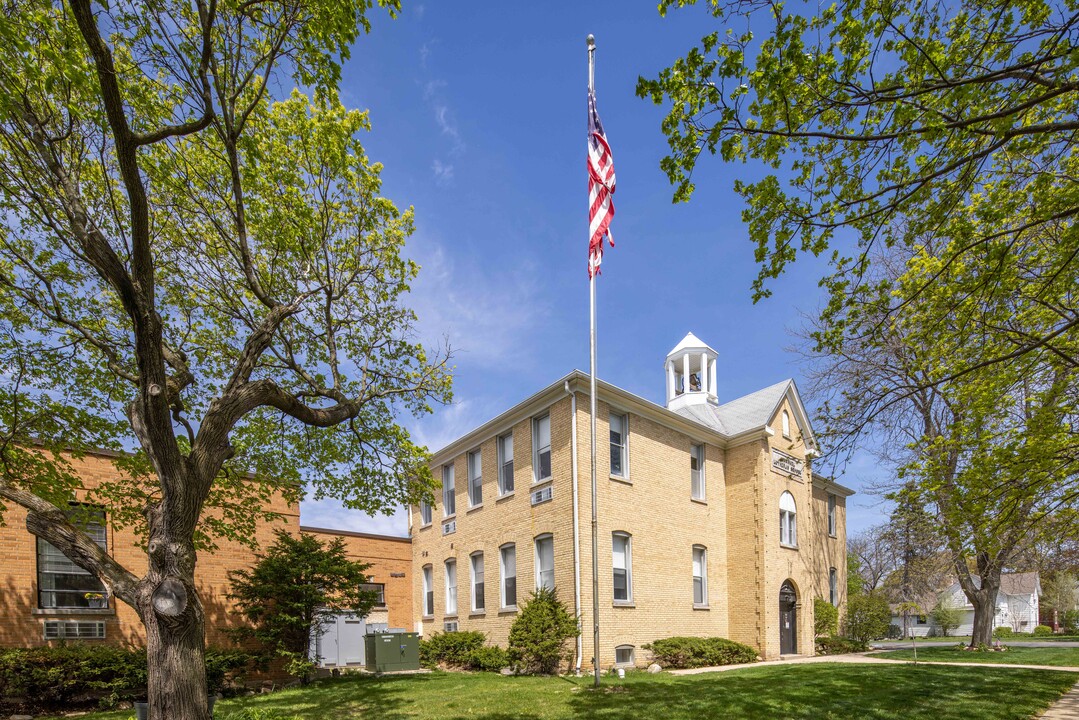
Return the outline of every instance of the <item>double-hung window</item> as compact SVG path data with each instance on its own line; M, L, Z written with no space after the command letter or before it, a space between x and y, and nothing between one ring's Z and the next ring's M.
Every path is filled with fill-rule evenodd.
M535 573L536 591L545 588L553 590L555 586L554 577L554 560L553 537L549 535L543 535L535 538Z
M423 612L423 616L433 616L434 612L434 597L432 571L432 565L427 565L422 568Z
M37 537L37 560L39 599L39 608L76 608L107 607L106 589L98 578L73 562L58 549L43 539ZM98 546L107 551L107 538L104 509L78 505L71 508L67 513L69 517L83 528L86 533Z
M692 445L690 454L691 476L691 498L697 500L704 500L706 496L705 483L704 460L704 445Z
M444 517L449 517L455 514L455 478L454 465L450 464L443 466L443 495Z
M610 475L617 477L624 478L628 477L628 454L627 449L628 427L628 415L611 413L609 421L610 429Z
M375 607L385 607L385 583L365 583L360 586L361 590L373 593L375 597Z
M513 434L510 432L498 438L498 466L499 494L503 495L514 492L514 459Z
M796 547L797 543L796 506L793 495L789 492L784 491L780 498L780 543L785 546Z
M613 600L617 603L622 602L627 603L632 602L632 567L631 536L623 532L614 532L612 536L613 595Z
M827 496L827 510L828 532L830 536L835 537L837 532L836 513L836 495L829 493Z
M546 414L533 419L533 464L534 482L539 482L550 478L552 473L551 466L551 450L550 415Z
M421 500L419 504L421 520L421 526L431 525L432 521L432 509L430 504L425 500Z
M456 615L457 611L457 592L456 559L449 559L445 561L445 615Z
M692 551L693 595L693 604L699 606L704 606L708 604L707 569L707 551L705 547L701 546L693 546Z
M471 584L471 608L472 612L482 612L485 610L484 579L484 557L483 552L475 552L470 556Z
M478 450L469 453L467 459L469 478L469 497L470 507L475 507L481 505L483 501L482 494L482 467L481 452Z
M511 543L501 546L500 551L500 570L501 578L500 601L502 608L515 608L517 603L516 580L516 562L515 545Z
M837 571L835 567L831 567L829 573L830 603L834 606L838 606Z

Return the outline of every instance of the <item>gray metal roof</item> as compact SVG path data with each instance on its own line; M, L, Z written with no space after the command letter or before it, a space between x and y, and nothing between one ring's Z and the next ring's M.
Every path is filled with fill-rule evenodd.
M787 391L794 382L788 379L715 407L708 405L699 405L677 408L675 412L729 436L734 436L746 431L766 425L773 417Z

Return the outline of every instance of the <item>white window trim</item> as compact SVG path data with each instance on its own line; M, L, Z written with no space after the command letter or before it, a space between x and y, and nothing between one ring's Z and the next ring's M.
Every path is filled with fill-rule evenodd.
M555 588L554 573L554 566L555 562L553 536L550 532L535 537L533 542L534 550L534 562L535 590L538 591L541 587L541 575L543 571L541 567L540 548L541 542L550 542L551 550L551 566L550 570L551 578L551 588Z
M627 668L635 666L635 646L628 644L622 644L615 647L615 659L616 657L615 667L620 667ZM628 649L630 653L630 657L628 661L618 661L617 659L619 650L626 650Z
M827 493L827 511L828 533L830 537L836 537L838 528L837 517L837 496L832 493Z
M612 533L612 600L614 605L632 605L634 601L632 573L632 535L623 531L616 531ZM625 557L626 587L627 597L623 599L614 598L614 590L613 586L614 578L614 544L617 538L625 540Z
M478 448L466 454L466 461L468 480L468 493L469 507L474 508L481 507L483 503L482 494L482 455L480 449ZM477 477L473 475L473 458L477 459L480 472ZM474 492L477 482L478 479L479 499L474 496Z
M456 498L455 467L453 462L443 465L442 481L443 481L443 505L444 519L456 516ZM449 511L448 499L453 497L453 512ZM453 482L447 484L447 477Z
M787 410L782 410L781 422L782 434L784 438L789 439L791 438L790 425L790 418Z
M444 561L445 585L445 597L444 616L449 617L456 617L458 609L457 574L456 559L452 558ZM452 569L452 583L451 580L451 567Z
M609 425L612 417L619 417L622 421L622 442L620 446L621 450L622 468L621 472L615 473L613 467L610 470L610 477L620 480L626 481L630 481L629 428L629 414L612 409L609 413ZM608 441L609 448L614 444Z
M517 576L516 548L515 543L507 543L499 547L499 580L500 610L504 611L509 610L516 610L517 606L516 602L517 598L516 580ZM508 578L505 567L505 550L511 550L514 558L515 597L513 604L506 604L505 582Z
M551 427L550 414L549 411L532 418L532 452L533 460L532 465L533 485L550 481L553 476L553 453L551 443ZM547 422L547 427L548 443L546 446L550 458L551 470L551 474L544 477L540 477L540 463L539 459L542 451L542 447L538 443L539 428L540 424L545 418Z
M429 564L422 567L422 580L421 612L423 617L428 618L433 617L434 613L433 586L433 566ZM430 598L430 608L428 605L428 598Z
M838 578L837 569L834 567L830 567L829 572L829 579L830 601L833 606L838 606Z
M692 604L696 608L709 608L708 575L707 569L708 555L707 547L702 545L693 545L691 555L691 574L693 569L692 564L695 555L699 552L701 557L700 563L701 571L701 575L702 601L698 603L691 593ZM691 575L692 579L695 580L698 575Z
M511 470L510 479L513 480L514 489L506 490L505 466L507 461L504 445L504 440L509 439L511 446L514 444L513 431L498 436L496 440L498 469L498 486L499 498L514 494L516 484L513 475L514 470ZM511 456L507 459L512 463L514 459L512 455L513 448L511 447Z
M780 497L780 545L787 548L798 549L797 521L797 509L796 502L793 495L788 491L784 491ZM784 508L784 499L790 497L790 505L794 509Z
M484 553L481 551L477 551L470 554L470 560L469 564L470 572L470 609L473 614L485 613L486 577L487 573L485 564ZM476 559L483 565L482 570L483 574L484 588L483 597L484 603L484 607L477 607L476 601L477 597L476 588Z
M433 511L431 505L425 500L421 500L419 505L420 525L421 528L430 527L433 523Z
M707 502L707 479L705 469L705 461L706 453L704 444L691 444L691 499L702 502ZM693 495L692 458L695 453L699 453L697 457L700 489L699 495Z

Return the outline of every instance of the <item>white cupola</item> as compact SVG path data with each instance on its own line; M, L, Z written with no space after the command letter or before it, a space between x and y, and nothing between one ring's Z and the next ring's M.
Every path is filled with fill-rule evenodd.
M672 410L693 405L718 404L716 389L717 365L717 353L694 335L689 332L668 355L665 362L667 395L667 407Z

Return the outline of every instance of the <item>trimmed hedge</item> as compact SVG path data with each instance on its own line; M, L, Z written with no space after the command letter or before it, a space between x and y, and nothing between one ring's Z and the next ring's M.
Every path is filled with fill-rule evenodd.
M748 646L723 638L715 637L705 638L680 636L656 640L649 644L642 645L642 649L651 650L655 662L666 668L693 668L748 663L759 660L756 650Z
M835 655L862 652L868 649L868 646L850 638L840 636L816 637L816 652L820 655Z
M1011 627L1005 626L999 626L994 629L992 634L996 638L1008 638L1012 637L1016 634Z
M507 666L509 662L506 650L496 646L485 645L486 637L484 633L476 631L456 631L458 632L436 633L429 638L420 642L420 662L424 667L436 668L442 665L467 670L491 671L496 672Z
M114 646L75 643L25 649L0 649L0 697L29 708L46 709L66 709L96 705L104 708L113 707L119 702L145 697L147 678L146 653L144 649L132 650ZM243 651L208 648L206 654L207 679L209 692L214 695L223 688L227 674L245 668L254 663L255 657Z
M1051 627L1044 625L1037 625L1033 630L1033 637L1045 637L1053 635L1053 631Z

